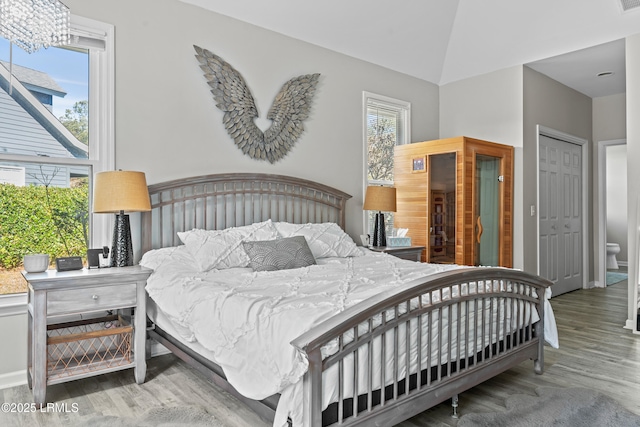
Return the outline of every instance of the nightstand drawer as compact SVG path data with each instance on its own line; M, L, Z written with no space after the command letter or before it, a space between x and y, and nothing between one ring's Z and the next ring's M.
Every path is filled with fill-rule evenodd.
M89 311L107 309L111 309L136 305L136 283L128 284L63 290L55 291L49 291L47 298L47 315L71 314L81 311Z

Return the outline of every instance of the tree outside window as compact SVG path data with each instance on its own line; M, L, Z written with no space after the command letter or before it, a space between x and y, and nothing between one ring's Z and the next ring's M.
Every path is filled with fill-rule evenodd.
M88 100L82 100L74 103L72 109L66 109L64 116L58 118L63 126L69 130L78 140L88 146L89 139L88 116Z

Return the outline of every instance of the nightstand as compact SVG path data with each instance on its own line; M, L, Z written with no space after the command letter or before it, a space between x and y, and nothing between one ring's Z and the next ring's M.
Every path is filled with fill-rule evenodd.
M46 401L46 386L133 367L137 384L143 383L146 375L145 345L146 331L146 303L145 284L152 270L138 266L95 269L86 269L62 272L51 270L41 273L22 273L28 284L28 385L32 389L35 403L42 406Z
M420 262L422 251L426 248L423 246L418 246L396 247L381 246L375 247L371 246L367 249L378 252L383 252L397 257L403 259Z

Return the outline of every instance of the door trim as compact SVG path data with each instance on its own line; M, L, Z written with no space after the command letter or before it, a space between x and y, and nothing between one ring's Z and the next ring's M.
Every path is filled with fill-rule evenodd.
M589 162L588 151L588 140L540 125L536 125L536 208L539 213L540 199L540 190L539 186L540 178L540 136L545 136L581 146L582 164L582 235L582 264L583 268L582 275L582 288L587 288L589 267L588 248L588 226L589 222L588 199L588 166ZM539 243L540 229L540 225L539 214L537 214L536 227L536 264L537 274L540 274L540 247Z

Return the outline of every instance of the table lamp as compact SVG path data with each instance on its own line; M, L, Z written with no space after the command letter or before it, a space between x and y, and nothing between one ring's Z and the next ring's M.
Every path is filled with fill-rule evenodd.
M375 225L373 239L373 246L386 246L386 239L384 215L381 211L390 212L396 212L396 189L392 187L376 186L368 186L366 190L365 199L363 209L377 211L375 221Z
M150 202L145 174L142 172L117 170L97 173L94 178L93 213L115 213L116 217L114 227L110 266L115 267L129 266L133 265L133 251L130 227L129 216L124 212L139 212L151 210Z

